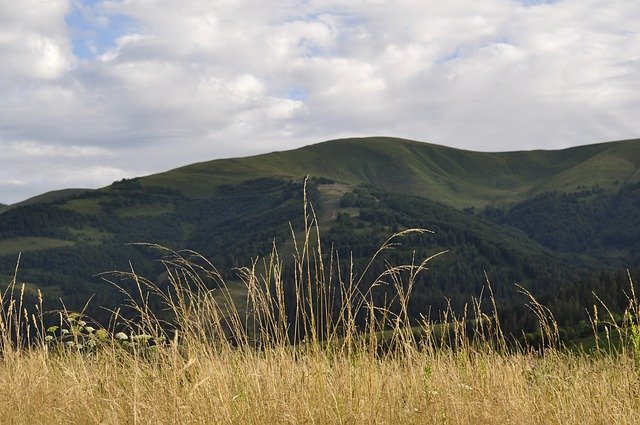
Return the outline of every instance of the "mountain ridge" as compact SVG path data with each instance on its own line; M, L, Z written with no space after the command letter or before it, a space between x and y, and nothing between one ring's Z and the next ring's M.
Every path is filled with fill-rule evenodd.
M85 192L94 190L96 189L78 188L68 188L64 189L59 189L46 192L33 196L22 201L11 204L4 204L0 203L0 213L9 209L37 203L52 202Z
M298 179L307 175L330 178L350 185L369 184L374 186L385 180L391 180L383 185L384 189L430 198L437 197L443 203L460 208L516 201L549 190L573 191L575 186L594 185L611 186L611 182L630 183L640 180L640 153L634 148L640 144L640 138L597 143L553 150L541 149L493 152L475 151L407 139L388 137L360 137L330 140L293 149L240 157L222 158L193 163L157 173L137 177L143 185L175 188L182 182L181 191L196 198L211 195L202 185L215 189L222 184L236 183L262 177L276 177ZM96 189L68 188L46 192L12 204L0 204L0 212L23 205L53 201L84 192L108 189L111 185ZM479 179L495 190L478 190L464 179ZM333 154L341 158L332 164L341 166L332 171L327 160L319 160ZM469 169L483 161L487 162L484 173L469 173ZM561 157L564 167L549 164L557 161L552 157ZM373 163L363 166L363 159L374 159ZM547 178L540 178L543 173L553 173ZM469 190L476 190L476 196L469 196ZM383 165L382 169L376 170L374 165ZM615 154L611 156L602 157L606 153ZM587 179L581 179L586 174L591 176ZM397 167L395 173L389 167Z
M640 158L640 139L580 146L559 150L541 150L489 153L470 151L403 139L379 138L338 139L291 150L264 154L241 158L221 159L193 164L141 178L142 184L178 188L191 197L207 196L219 184L231 184L262 177L300 178L307 175L327 178L354 186L368 184L387 190L433 199L457 208L480 207L494 203L513 203L542 192L552 190L571 192L578 186L597 186L609 188L622 182L634 182L640 180L638 169Z

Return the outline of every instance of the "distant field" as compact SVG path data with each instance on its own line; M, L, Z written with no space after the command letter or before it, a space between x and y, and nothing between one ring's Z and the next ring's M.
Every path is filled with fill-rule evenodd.
M129 207L118 208L115 213L122 217L154 217L159 216L163 214L171 213L175 211L175 206L171 204L165 203L154 203L150 204L141 204Z
M63 208L75 211L80 213L97 215L102 213L102 208L99 203L101 199L93 198L87 199L74 199L67 202L63 204Z
M73 246L75 243L71 241L58 239L39 237L17 237L19 238L6 239L0 241L0 255L12 254L18 252L23 252L43 250L68 246Z
M86 225L79 228L69 228L68 231L78 242L82 242L92 244L98 244L103 242L109 239L112 235L106 232L101 231L90 226L86 226Z

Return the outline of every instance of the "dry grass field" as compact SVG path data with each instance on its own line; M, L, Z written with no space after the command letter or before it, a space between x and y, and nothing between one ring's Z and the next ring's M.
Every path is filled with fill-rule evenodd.
M131 306L139 315L134 322L124 320L115 311L112 325L102 329L78 313L60 312L60 326L46 329L42 318L44 306L22 306L21 287L15 283L3 295L0 322L0 423L17 424L437 424L640 424L640 338L637 303L632 299L624 323L611 323L611 331L624 341L616 349L568 350L559 345L553 317L531 297L531 306L538 315L548 349L541 351L508 343L500 330L498 312L482 313L476 307L467 315L452 315L436 324L425 319L418 339L408 320L407 304L416 274L423 272L429 261L390 268L367 287L386 284L396 289L396 307L376 306L355 273L340 274L332 255L320 252L317 230L310 219L301 240L295 242L295 311L286 308L282 264L275 249L272 256L241 271L247 291L246 305L237 306L237 297L225 294L225 283L212 265L193 253L167 253L164 260L170 288L162 288L130 271L112 276L114 285L126 278L135 283L138 293L131 294ZM167 325L155 317L148 303L150 299L161 299L174 318ZM420 230L410 230L394 236L381 249L381 253L404 234ZM358 315L368 317L365 327L356 324ZM220 288L210 290L212 279Z
M633 359L626 357L590 357L571 354L550 353L540 358L531 355L447 351L429 354L419 350L378 359L365 351L350 355L317 351L298 353L282 348L262 352L234 350L218 352L206 346L193 346L186 352L170 348L152 360L115 349L103 350L92 357L71 352L56 356L42 349L6 355L0 366L0 383L4 391L0 403L0 423L145 423L226 423L251 424L280 423L357 424L361 423L540 424L640 424L640 383Z

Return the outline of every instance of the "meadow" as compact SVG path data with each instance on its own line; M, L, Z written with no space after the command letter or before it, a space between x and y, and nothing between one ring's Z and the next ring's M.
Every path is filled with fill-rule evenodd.
M595 345L591 348L564 347L552 314L529 293L529 306L538 318L543 342L537 346L522 345L503 333L497 305L483 313L480 299L470 300L469 308L461 312L447 311L437 318L424 317L419 325L409 320L408 304L417 276L426 270L433 257L402 265L391 265L371 282L362 282L366 270L354 270L333 252L323 253L313 210L308 208L302 232L292 232L295 282L294 308L285 302L283 263L275 246L272 254L238 271L247 292L244 302L238 301L215 266L194 252L174 252L161 248L166 280L161 284L138 275L134 269L106 274L105 278L128 295L128 317L114 309L111 323L102 327L80 312L60 311L46 313L47 306L23 304L24 288L16 279L2 295L0 322L0 423L111 423L364 424L493 424L640 424L640 312L631 281L629 288L629 306L621 321L600 305L592 313ZM410 229L395 234L384 243L371 262L405 236L426 230ZM380 285L393 289L394 297L381 305L375 304L372 290ZM53 313L60 323L53 326L44 324ZM491 283L487 279L485 296L492 300ZM163 319L157 315L157 305L165 309ZM129 291L123 282L133 283ZM597 332L604 322L604 334Z

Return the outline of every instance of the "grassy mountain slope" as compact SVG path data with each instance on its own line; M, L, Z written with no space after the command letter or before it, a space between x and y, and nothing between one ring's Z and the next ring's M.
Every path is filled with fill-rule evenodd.
M56 190L44 193L14 204L6 205L0 204L0 213L6 211L10 209L33 204L53 202L73 196L84 192L91 191L91 189L70 188L66 189Z
M543 151L492 153L473 152L406 140L379 137L371 138L336 140L283 152L277 152L245 158L226 159L200 163L144 178L142 184L163 186L178 190L192 197L209 197L219 184L232 184L260 177L278 177L298 179L307 174L325 177L351 185L369 184L384 190L425 197L454 207L483 206L488 204L517 202L546 191L574 191L577 186L598 186L608 188L615 186L616 182L634 182L640 180L640 140L635 140L589 145L557 151Z
M394 262L410 260L412 249L425 256L444 249L449 250L419 283L411 309L417 316L433 305L444 308L445 298L458 305L481 291L486 270L496 285L497 298L508 305L521 305L512 284L523 283L537 292L551 294L559 285L567 285L590 270L639 266L640 262L640 235L632 229L640 228L640 140L596 144L557 151L490 153L472 152L399 139L369 138L331 141L284 152L199 163L155 175L120 181L102 189L57 191L0 210L0 283L12 273L18 252L22 252L20 276L31 288L42 287L55 299L61 295L70 309L79 308L94 293L94 305L116 305L119 295L92 276L106 270L129 268L129 259L142 274L159 278L163 267L149 260L157 256L128 242L154 242L176 249L195 249L213 260L228 277L233 278L232 268L249 264L253 257L269 253L275 238L286 264L292 250L289 223L301 230L303 177L309 174L308 195L318 213L326 241L361 265L392 232L409 227L423 227L436 231L435 235L413 240L388 258ZM520 312L512 310L513 323L520 319Z

